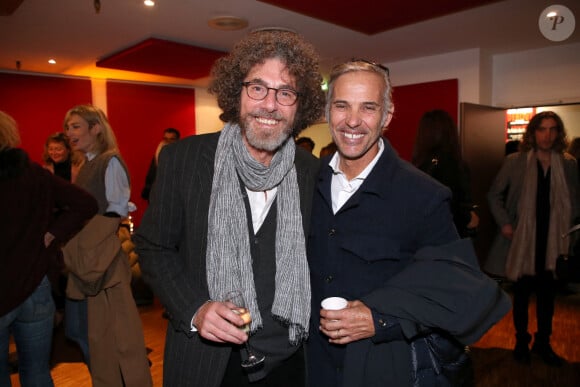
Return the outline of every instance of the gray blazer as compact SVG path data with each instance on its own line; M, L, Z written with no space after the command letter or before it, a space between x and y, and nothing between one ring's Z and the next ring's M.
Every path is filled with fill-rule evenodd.
M505 276L505 265L511 242L502 235L500 230L502 226L509 223L516 228L518 220L518 206L526 168L527 152L516 152L506 157L502 166L490 188L487 196L491 213L498 227L498 232L495 238L484 266L486 272L500 276ZM565 152L564 157L564 168L570 194L572 210L572 221L578 214L578 177L576 160Z
M209 298L206 275L207 220L214 169L214 157L220 133L205 135L192 136L165 147L161 153L156 181L151 192L150 203L135 236L136 250L139 255L144 278L150 284L169 314L170 322L167 331L164 359L164 386L176 387L183 386L220 386L231 349L229 345L222 345L201 339L197 333L191 332L191 319L199 307ZM303 149L297 146L295 159L305 235L309 235L307 227L310 223L311 201L318 164L317 159Z

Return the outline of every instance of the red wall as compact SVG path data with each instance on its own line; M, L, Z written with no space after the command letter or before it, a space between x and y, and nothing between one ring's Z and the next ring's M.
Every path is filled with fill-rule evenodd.
M149 165L157 147L162 138L164 129L171 127L178 129L183 137L195 134L195 94L193 88L185 88L137 84L108 81L107 86L107 111L109 120L117 139L121 153L128 167L131 181L131 201L137 205L137 210L132 215L134 223L137 227L147 206L147 202L141 198L140 194L145 182L145 178Z
M62 124L66 112L72 107L78 104L91 103L92 98L91 83L89 79L77 79L29 75L5 73L0 73L0 109L13 117L18 124L22 142L21 147L28 152L32 160L41 163L44 144L49 135L63 130Z
M148 167L165 128L174 127L181 131L182 137L195 134L195 89L108 81L107 86L107 113L118 141L121 152L129 168L132 189L131 200L139 207L133 216L137 227L147 204L140 196ZM19 124L23 148L28 151L33 160L40 161L45 139L49 134L62 130L62 121L67 110L78 104L91 103L91 84L89 80L4 73L0 73L0 109L13 116ZM443 109L456 119L458 115L458 81L454 79L395 87L393 94L395 113L386 135L402 158L410 160L420 117L426 110Z
M137 226L147 204L140 196L148 167L165 128L174 127L180 130L182 137L195 134L195 89L125 83L109 81L107 85L107 114L118 141L122 155L128 165L132 188L131 199L139 209L132 215ZM75 105L92 103L91 80L78 78L67 78L11 73L0 73L0 109L14 117L19 126L23 147L34 161L41 163L44 143L48 135L62 130L63 119L67 111Z
M425 112L436 109L442 109L448 112L454 119L457 125L458 109L458 79L447 80L400 86L395 87L393 93L393 99L395 106L395 112L393 118L385 135L403 159L410 161L412 156L412 152L416 136L417 128L421 117Z

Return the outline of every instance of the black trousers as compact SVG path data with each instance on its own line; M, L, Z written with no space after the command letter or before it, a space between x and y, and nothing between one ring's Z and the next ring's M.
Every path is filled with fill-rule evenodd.
M250 383L246 374L241 366L241 358L239 350L232 351L221 386L222 387L304 387L306 378L305 369L304 347L301 347L297 352L288 359L281 365L270 372L264 379Z
M514 324L516 331L516 337L521 340L529 337L528 330L528 311L529 301L533 292L536 296L536 305L537 309L536 313L538 331L537 329L536 340L544 340L549 343L549 338L552 332L552 322L555 306L555 299L557 288L557 282L553 277L552 273L544 271L540 275L532 276L525 276L516 281L513 288L514 295L513 304L513 314Z

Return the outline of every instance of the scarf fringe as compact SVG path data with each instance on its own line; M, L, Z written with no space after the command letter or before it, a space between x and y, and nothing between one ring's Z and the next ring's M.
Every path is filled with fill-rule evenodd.
M308 324L305 329L303 326L296 324L292 323L287 319L277 315L272 314L272 318L283 326L289 328L289 343L293 346L298 346L308 339L309 335Z

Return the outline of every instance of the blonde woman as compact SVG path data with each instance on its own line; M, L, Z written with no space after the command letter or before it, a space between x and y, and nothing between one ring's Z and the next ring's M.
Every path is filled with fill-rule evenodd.
M90 357L90 368L93 386L133 386L146 387L152 384L139 314L130 290L130 270L127 256L122 251L116 233L121 220L127 216L130 191L128 170L120 154L114 133L105 114L98 108L91 105L77 105L67 112L64 121L64 130L69 139L72 149L84 153L86 159L78 174L75 183L93 195L98 202L100 216L95 217L63 251L66 264L75 276L73 282L69 282L67 290L69 297L75 291L80 301L68 300L65 318L69 318L69 304L77 309L76 318L69 327L67 336L78 342L85 353L87 364ZM90 271L86 267L86 258L90 253L94 259ZM98 248L86 249L85 241ZM84 250L79 254L71 244ZM98 279L91 277L95 272L101 275ZM90 272L87 277L81 276ZM76 271L80 267L82 272Z
M69 110L65 115L64 124L64 131L69 139L69 143L72 149L80 152L86 157L87 161L80 170L75 183L93 195L99 204L99 214L109 212L118 216L126 216L128 212L128 204L130 192L129 179L127 169L119 154L115 136L104 113L99 109L90 105L78 105ZM87 317L87 305L86 300L78 300L66 299L65 332L67 337L78 344L83 354L85 362L89 364L88 324Z
M78 174L76 183L94 195L99 204L99 212L103 214L108 213L117 215L121 217L126 217L128 213L128 203L130 196L130 187L128 170L120 154L114 133L105 114L99 109L90 105L78 105L67 112L64 122L64 130L69 139L72 149L82 152L86 156L86 161Z

